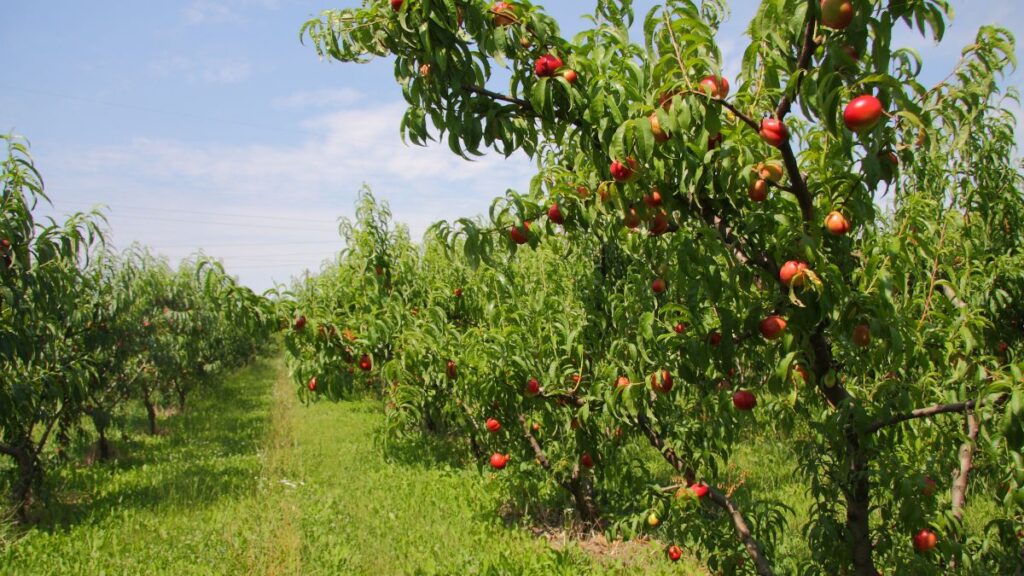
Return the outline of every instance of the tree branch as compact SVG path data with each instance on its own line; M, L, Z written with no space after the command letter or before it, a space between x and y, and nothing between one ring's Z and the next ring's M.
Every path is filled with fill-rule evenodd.
M722 98L714 97L704 91L698 90L686 90L681 94L694 94L703 97L709 101L717 103L726 108L747 125L756 132L759 132L760 126L755 120L745 113L741 111L728 101Z
M813 370L817 380L818 388L834 408L851 399L852 395L842 385L837 382L831 387L826 386L824 378L832 368L833 360L831 346L825 334L826 323L822 322L816 328L810 339L810 343L814 353Z
M755 564L757 573L761 576L772 576L773 572L770 563L752 534L740 510L730 498L715 488L709 485L709 494L711 501L726 511L729 515L737 535ZM650 444L658 450L674 469L684 475L688 484L693 485L695 478L695 474L691 467L671 448L667 448L664 441L653 428L646 414L646 407L641 407L637 415L637 421L641 429L647 437Z
M967 306L965 302L959 298L954 290L946 284L940 284L938 287L943 294L956 308L961 309L965 308Z
M765 179L765 182L767 182L768 186L772 187L777 188L790 193L795 194L794 188L782 184L773 180Z
M712 502L727 511L733 524L736 533L754 562L757 574L761 576L772 576L773 572L768 560L753 537L749 528L741 512L733 501L715 488L709 486L709 495Z
M802 217L806 225L812 224L815 220L813 200L807 187L807 183L800 171L795 154L789 141L786 140L778 147L783 157L783 161L791 182L791 191L797 198L801 211Z
M53 415L53 417L47 425L37 445L33 450L33 457L37 458L44 448L49 436L64 410L67 404L62 404L60 409Z
M533 106L526 100L509 96L480 87L469 85L462 85L463 90L490 98L494 100L500 101L517 105L533 113Z
M732 227L724 217L715 213L706 198L702 205L691 199L688 204L689 211L702 219L707 226L717 231L722 242L734 255L738 261L745 265L762 269L770 276L777 277L779 269L766 253L762 252L752 255L741 245Z
M797 69L796 73L799 74L809 69L811 59L817 46L814 38L814 34L816 26L815 13L815 0L808 0L802 48L797 60ZM786 93L780 101L775 112L775 117L780 120L784 119L791 109L792 103L795 98ZM799 79L793 90L798 93L800 86Z
M806 10L803 44L797 60L797 65L794 74L800 76L795 85L793 94L786 94L781 98L775 111L775 117L781 122L790 111L800 87L803 73L809 69L812 57L817 45L814 38L814 34L816 26L815 11L815 0L808 0ZM785 140L779 148L791 182L793 194L797 197L805 223L810 224L815 220L813 202L805 180L800 172L794 152L788 140Z
M648 439L650 444L658 450L673 468L683 474L688 485L692 485L695 481L695 473L691 467L676 453L674 449L665 446L664 440L656 433L647 417L645 409L641 409L638 413L637 418L638 423L641 430Z
M533 435L529 424L526 420L525 416L519 415L518 419L523 427L524 432L524 436L530 445L540 465L546 470L550 470L550 463L543 450L536 439Z
M581 469L580 465L576 463L573 468L570 479L566 481L559 481L560 485L572 495L576 503L576 508L582 520L587 524L600 523L599 511L592 495L592 490L589 479ZM533 435L529 424L524 416L520 414L518 419L523 428L524 436L531 447L537 460L543 469L550 472L551 468L550 462L539 443Z
M890 426L914 419L926 418L940 414L951 413L960 413L975 409L988 404L993 404L997 406L1005 402L1008 396L1003 394L987 402L985 400L971 401L941 405L933 405L928 407L915 409L908 413L896 415L886 419L875 421L866 428L865 432L869 434L876 432L881 429Z
M582 407L588 404L588 400L585 398L575 394L563 393L556 394L547 394L543 395L543 398L548 399L552 399L559 401L578 407Z
M484 458L485 453L476 440L476 438L482 434L482 430L473 415L465 404L461 402L457 402L462 408L464 413L467 417L467 420L472 428L474 433L469 435L470 448L476 458Z

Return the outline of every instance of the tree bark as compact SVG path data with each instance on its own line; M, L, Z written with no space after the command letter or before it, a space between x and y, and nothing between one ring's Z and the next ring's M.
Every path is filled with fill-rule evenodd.
M571 480L567 483L567 487L572 494L575 502L575 507L580 520L585 526L594 526L600 521L600 513L596 503L593 497L593 489L591 479L591 475L581 469L580 465L576 464L573 469Z
M600 511L593 497L593 489L589 475L583 472L577 463L573 469L571 479L559 483L573 496L576 511L581 522L588 526L596 525L600 520ZM529 424L524 416L520 415L518 419L523 429L524 436L534 453L536 459L545 470L551 471L550 462L537 439L533 435Z
M10 494L11 500L17 519L24 524L27 520L27 511L33 500L33 488L36 483L40 469L37 457L30 441L22 440L15 445L0 445L0 451L14 458L17 468L17 475Z
M874 422L864 430L868 433L874 433L882 428L914 419L926 418L940 414L972 411L983 406L993 405L997 407L1002 406L1009 398L1009 394L1002 394L986 402L985 399L942 405L937 405L916 409L904 414L899 414L887 419Z
M759 576L773 576L773 571L767 558L761 550L753 536L741 512L733 501L713 487L709 487L709 494L713 502L728 512L736 533L754 562L756 571Z
M469 434L470 449L475 458L480 459L484 458L486 454L478 442L476 437L483 435L483 433L479 425L467 407L460 403L470 425L473 429L473 433Z
M973 410L967 409L965 417L965 430L967 434L967 440L960 446L959 455L960 468L954 478L952 489L952 513L958 520L962 520L964 508L966 504L966 494L970 472L973 466L973 456L974 446L979 430L979 425Z
M106 434L106 427L98 428L99 441L98 442L100 460L105 462L110 459L110 452L109 443Z
M773 572L770 562L754 538L741 512L734 502L727 496L713 487L709 486L710 500L728 513L738 538L743 544L754 563L756 571L759 576L772 576ZM690 465L686 462L671 448L666 446L664 441L654 429L646 415L645 409L643 406L638 413L637 421L652 447L656 447L669 464L685 477L687 485L692 485L695 480L695 473Z
M846 492L847 512L847 529L852 540L852 547L855 575L860 576L876 576L877 572L873 563L869 518L870 506L870 486L868 468L868 457L853 426L851 421L846 428L848 458L850 458L849 481Z
M147 411L149 431L149 435L155 435L157 434L155 405L153 403L151 399L151 390L147 387L143 387L143 401Z

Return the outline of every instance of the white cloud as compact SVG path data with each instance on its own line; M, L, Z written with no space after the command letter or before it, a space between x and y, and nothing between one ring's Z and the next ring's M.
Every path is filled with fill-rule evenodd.
M180 55L160 57L150 63L149 70L152 75L159 78L174 77L183 78L190 82L199 82L223 85L235 84L245 81L250 77L252 70L251 64L246 60L204 56L188 57Z
M220 23L242 20L246 10L257 8L276 10L280 4L278 0L193 0L183 10L182 14L186 22L193 25Z
M242 61L212 61L206 63L202 71L202 77L205 82L216 84L235 84L248 79L251 71L251 66L248 62Z
M300 91L274 101L275 108L337 108L350 106L363 99L363 94L357 90L347 87L335 89L325 89L310 91Z
M200 24L210 22L220 22L230 19L233 15L231 9L223 2L219 2L211 0L195 0L184 9L183 14L187 22L191 24Z
M206 144L164 139L137 139L125 145L69 152L46 163L60 169L47 179L58 210L82 210L86 201L109 204L115 243L123 247L135 239L175 259L204 246L211 255L224 257L228 270L256 289L270 287L272 278L282 282L308 268L315 270L339 249L336 217L353 214L353 202L363 182L370 184L376 197L388 201L396 220L407 224L416 239L435 221L485 213L491 201L510 187L525 192L534 167L522 156L507 160L495 153L471 163L456 157L444 144L426 148L403 145L398 129L405 105L398 103L334 111L310 118L303 125L308 135L297 143L244 145Z

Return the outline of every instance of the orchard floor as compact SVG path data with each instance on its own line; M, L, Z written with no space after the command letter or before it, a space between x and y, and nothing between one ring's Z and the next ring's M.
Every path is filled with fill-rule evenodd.
M101 574L332 574L705 574L695 566L669 565L659 544L630 544L625 561L614 551L594 556L575 544L555 547L520 528L504 526L495 512L499 504L478 471L447 465L428 448L419 459L415 450L389 462L375 441L382 419L379 404L369 400L303 405L297 397L280 355L259 360L190 400L188 411L162 419L163 435L146 437L142 418L121 423L127 435L115 437L115 462L85 464L85 453L79 462L54 471L48 481L54 490L47 506L36 510L35 523L26 531L0 521L0 575Z

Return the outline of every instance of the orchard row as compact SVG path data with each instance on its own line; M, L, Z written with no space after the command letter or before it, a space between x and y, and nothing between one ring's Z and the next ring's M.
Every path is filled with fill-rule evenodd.
M630 40L634 9L627 0L597 0L590 27L568 40L540 5L468 0L367 0L359 7L327 11L301 29L321 56L349 63L388 55L408 107L400 129L416 145L442 138L456 155L526 153L539 170L525 193L510 191L493 203L486 219L436 224L420 248L389 228L385 212L365 198L337 263L295 293L296 329L288 339L304 394L336 396L368 381L382 385L392 439L426 432L468 439L468 451L504 481L511 499L532 510L570 503L581 523L628 536L655 529L670 561L688 550L715 571L772 573L1011 573L1020 566L1024 389L1016 357L1024 315L1020 228L1024 215L1012 117L1000 106L1000 78L1012 63L1013 38L1006 30L984 27L947 78L930 88L920 84L918 55L893 45L894 29L906 26L940 42L950 14L944 1L889 3L866 0L787 0L760 4L736 78L724 78L715 34L728 10L723 1L671 0L653 8L642 18L642 43ZM771 436L788 445L810 507L800 511L745 488L729 465L735 449L753 436ZM784 554L783 534L799 516L806 556ZM968 486L974 500L994 511L978 524L966 517ZM492 72L501 66L510 77L504 90Z
M96 429L100 459L110 457L107 429L133 404L146 408L150 434L157 434L157 406L163 404L185 410L187 396L198 387L208 385L218 373L249 360L277 327L272 302L237 284L217 262L200 257L182 263L176 270L138 246L118 254L104 246L102 214L75 214L60 224L37 219L33 209L46 200L41 179L23 141L4 136L0 216L0 453L14 463L10 497L19 516L24 519L53 459L62 457L73 439L88 421Z

